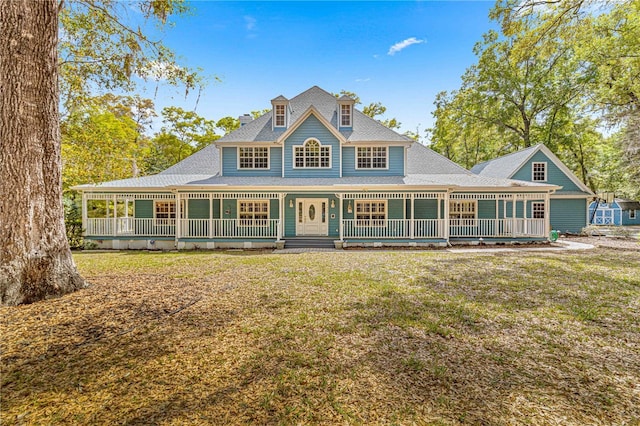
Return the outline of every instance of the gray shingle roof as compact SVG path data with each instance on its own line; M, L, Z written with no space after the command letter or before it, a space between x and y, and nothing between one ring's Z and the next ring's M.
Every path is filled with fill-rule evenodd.
M413 143L408 150L407 155L407 174L470 174L472 173L450 160L427 147L419 143Z
M190 182L188 185L221 187L230 186L241 186L249 188L272 187L294 187L298 186L319 187L359 186L364 187L394 185L404 185L469 188L502 188L507 187L516 189L528 188L532 190L542 190L550 185L529 182L485 177L465 173L463 174L417 174L405 176L377 176L330 178L292 178L270 177L238 177L214 176L203 180Z
M514 174L538 147L539 146L533 146L514 153L509 154L498 158L475 165L471 170L471 172L479 175L500 178L508 178Z
M313 106L324 119L337 129L337 100L335 96L316 86L309 89L292 98L288 103L291 110L289 128L298 124L298 120ZM409 142L409 138L390 129L354 108L352 130L340 132L348 142ZM272 130L272 114L269 112L216 141L216 143L243 142L275 142L286 130Z
M625 211L630 210L640 210L640 201L629 200L625 199L620 199L616 198L615 200L621 208L621 209Z
M214 145L210 145L206 147L167 169L159 173L161 175L166 175L177 174L175 175L190 174L213 175L219 173L220 162L219 149Z

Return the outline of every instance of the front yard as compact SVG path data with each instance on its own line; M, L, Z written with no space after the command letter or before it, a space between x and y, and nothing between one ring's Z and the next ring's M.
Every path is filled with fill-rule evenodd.
M243 252L213 253L80 253L75 260L93 287L66 297L26 306L1 309L1 424L415 424L638 424L640 420L640 252L600 249L579 252L449 253L438 251L359 251L289 255Z

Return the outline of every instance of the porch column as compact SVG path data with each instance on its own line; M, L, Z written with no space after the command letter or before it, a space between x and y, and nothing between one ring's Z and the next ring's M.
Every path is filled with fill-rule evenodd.
M279 200L279 218L277 230L277 241L281 241L283 234L284 211L284 202L285 194L280 193L278 196Z
M512 196L512 237L515 238L516 236L516 219L517 201L517 197L515 193Z
M213 196L210 192L208 195L209 205L209 229L208 236L210 240L213 236L213 206L214 208L213 201Z
M343 219L344 221L343 212L343 194L335 194L338 196L339 202L339 239L341 242L344 241L343 235L344 233L344 226Z
M82 192L81 210L82 220L82 228L83 236L87 235L86 231L87 231L88 220L88 216L87 209L88 209L87 202L87 194L84 192Z
M174 228L175 240L175 246L177 250L178 248L178 242L180 235L180 229L181 207L181 198L179 193L175 192L176 212L175 224Z
M523 226L524 234L527 235L528 235L528 231L529 227L528 228L527 213L527 201L526 196L523 200Z
M116 194L113 194L112 198L113 206L113 222L112 235L115 236L117 235L117 201Z
M544 234L548 238L549 238L551 230L550 221L550 194L548 191L545 195L545 200L544 198L545 203L544 216L545 219Z
M443 220L444 226L444 232L443 237L447 242L449 241L450 225L449 212L450 192L448 189L447 191L444 195L444 222Z
M409 225L410 239L414 239L415 230L414 227L414 202L415 194L411 192L410 197L410 220Z

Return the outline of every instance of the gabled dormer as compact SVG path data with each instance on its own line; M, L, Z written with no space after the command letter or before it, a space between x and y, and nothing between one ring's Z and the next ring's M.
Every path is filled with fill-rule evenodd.
M287 129L289 125L290 113L289 100L281 95L271 100L272 108L272 130Z
M347 129L351 130L353 127L354 112L354 108L355 100L350 97L346 95L342 95L337 101L338 127L339 130L343 129Z

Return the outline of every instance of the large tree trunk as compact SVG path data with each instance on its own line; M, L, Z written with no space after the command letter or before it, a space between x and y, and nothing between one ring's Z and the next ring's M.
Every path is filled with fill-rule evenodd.
M76 270L65 234L62 198L57 72L57 55L58 7L57 0L0 0L0 245L0 300L2 304L13 305L32 302L68 293L86 286L85 282Z

